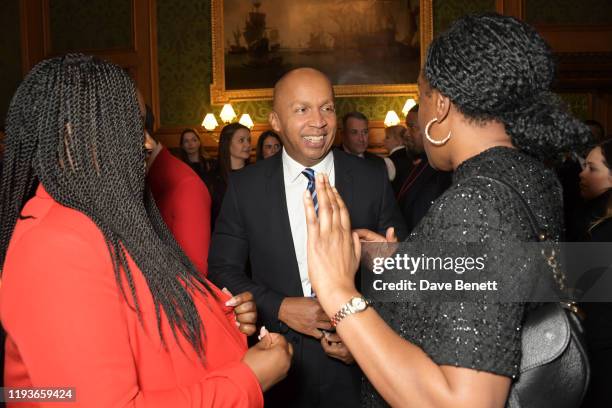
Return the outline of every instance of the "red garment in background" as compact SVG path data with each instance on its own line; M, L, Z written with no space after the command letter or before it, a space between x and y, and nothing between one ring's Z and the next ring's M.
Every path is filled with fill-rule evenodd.
M163 347L158 334L153 299L143 275L128 255L128 261L142 313L143 325L138 320L129 290L126 286L127 299L122 295L116 281L109 253L102 234L93 222L81 212L59 205L40 185L35 197L28 202L21 213L28 218L18 221L8 249L0 291L0 315L6 332L5 387L75 387L77 402L38 404L14 404L19 407L31 406L104 408L113 407L260 407L264 405L261 388L253 372L241 360L247 349L246 339L236 327L233 310L222 303L229 297L213 286L219 301L208 295L194 293L194 301L205 327L206 361L202 363L182 335L175 341L166 317L162 311L162 329L168 348Z
M211 197L205 184L195 172L186 164L171 154L166 148L162 148L150 167L147 177L147 181L163 219L178 243L197 269L206 277L208 272L207 262L210 242L211 218Z

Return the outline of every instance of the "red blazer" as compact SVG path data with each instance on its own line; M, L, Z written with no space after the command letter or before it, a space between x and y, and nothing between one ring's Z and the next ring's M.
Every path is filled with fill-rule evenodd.
M211 197L205 184L195 172L186 164L171 154L166 148L162 148L150 167L147 177L147 181L163 219L178 243L197 269L206 277L208 270L207 265L211 225Z
M162 311L162 329L168 347L164 350L158 334L153 300L143 275L128 255L128 260L142 312L144 327L139 321L128 289L127 301L120 292L114 274L109 253L102 234L92 221L82 213L58 204L40 185L35 197L28 202L21 215L34 217L18 221L11 239L4 267L0 292L0 314L6 333L5 387L75 387L76 403L49 403L48 407L157 407L161 408L200 407L260 407L264 405L261 388L253 372L241 360L247 349L246 340L236 327L233 311L222 303L229 297L213 286L220 302L209 295L196 294L194 300L206 330L205 345L206 359L203 365L182 335L176 342L170 331L170 325ZM47 405L17 404L18 407Z

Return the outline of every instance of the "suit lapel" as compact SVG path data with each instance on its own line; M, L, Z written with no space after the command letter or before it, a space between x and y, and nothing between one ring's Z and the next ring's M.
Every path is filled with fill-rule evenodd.
M265 192L268 198L271 209L271 214L277 214L278 216L266 221L273 225L270 229L270 238L277 237L277 242L278 248L287 248L283 253L284 261L280 263L286 265L291 265L291 269L286 271L286 280L288 293L298 296L303 296L303 291L295 252L295 248L290 224L284 185L282 155L280 153L266 160L275 160L274 165L269 168L267 172Z
M352 207L354 191L354 182L351 170L342 153L338 153L334 152L334 160L335 182L335 186L340 194L350 212Z

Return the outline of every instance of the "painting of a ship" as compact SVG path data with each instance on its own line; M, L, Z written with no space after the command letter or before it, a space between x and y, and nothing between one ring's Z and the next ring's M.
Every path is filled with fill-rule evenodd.
M268 88L287 71L297 66L311 66L326 72L335 84L387 84L415 82L419 67L419 0L221 0L223 4L225 35L227 42L225 49L225 85L227 89Z

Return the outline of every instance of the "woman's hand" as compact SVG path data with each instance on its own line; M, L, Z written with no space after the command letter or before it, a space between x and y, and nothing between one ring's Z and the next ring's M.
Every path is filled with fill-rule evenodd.
M354 283L355 275L360 262L361 248L358 235L351 232L351 225L348 211L337 190L331 187L326 176L319 174L316 179L316 190L318 202L318 218L315 211L313 201L307 190L304 195L304 203L306 215L307 231L307 253L309 278L315 293L326 313L330 316L337 312L338 306L344 303L357 293Z
M396 238L394 227L389 227L386 231L386 236L383 236L372 231L367 229L355 229L354 231L358 236L361 241L365 242L392 243L397 243L398 241L397 236Z
M270 333L262 326L259 342L248 350L242 358L242 362L249 366L257 378L264 392L280 381L285 378L290 367L293 352L292 345L281 335L277 333Z
M362 247L362 256L366 265L370 265L370 269L372 266L372 260L377 257L381 257L385 258L393 256L397 250L398 246L398 240L395 234L394 227L389 227L386 231L386 235L383 236L367 229L355 229L354 231L358 236L361 242L367 244ZM371 243L379 245L367 245Z
M255 333L256 331L257 311L255 302L252 293L247 291L234 296L225 302L226 306L234 307L234 312L239 329L243 333L249 336ZM230 296L233 296L227 288L223 288L222 291Z

